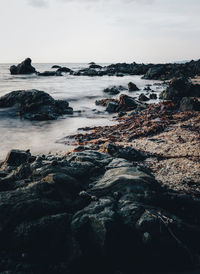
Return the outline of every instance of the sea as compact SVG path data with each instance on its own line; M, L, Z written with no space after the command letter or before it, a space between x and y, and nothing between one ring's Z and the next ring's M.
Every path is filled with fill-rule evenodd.
M66 99L74 110L74 115L65 115L54 121L32 121L21 119L15 113L12 108L0 109L0 160L4 159L9 150L14 149L21 149L25 150L30 149L32 154L64 153L72 149L72 146L61 144L60 140L65 137L79 132L79 128L93 126L113 125L117 121L113 119L113 115L106 113L103 107L95 105L95 100L110 97L102 91L108 87L115 85L127 86L130 81L134 83L139 87L140 91L132 93L125 90L121 93L136 96L140 94L146 85L150 85L158 95L163 88L154 84L160 81L144 80L139 76L126 76L122 77L112 76L93 77L83 76L75 76L63 73L62 77L47 77L34 75L11 75L8 68L13 64L0 64L0 97L14 90L22 90L35 89L44 91L50 94L55 99ZM75 71L88 67L89 64L57 63L33 64L37 71L41 72L46 71L52 71L51 66L56 65L65 66ZM100 64L103 66L109 64ZM119 95L113 97L117 98ZM150 102L155 102L151 100Z

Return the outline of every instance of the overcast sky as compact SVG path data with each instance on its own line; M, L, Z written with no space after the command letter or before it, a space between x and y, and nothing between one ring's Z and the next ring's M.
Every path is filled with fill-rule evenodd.
M0 0L0 28L1 32L0 47L0 62L18 62L27 57L31 57L34 63L39 62L87 62L91 61L100 62L166 62L182 60L196 59L200 59L200 0Z

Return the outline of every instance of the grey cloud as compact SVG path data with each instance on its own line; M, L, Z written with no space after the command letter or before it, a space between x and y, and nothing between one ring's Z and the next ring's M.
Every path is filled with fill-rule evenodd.
M38 8L47 7L49 3L49 1L48 0L28 0L28 4L34 7L40 7Z
M88 3L93 4L101 2L115 2L112 0L57 0L58 1L64 3L80 3L84 4ZM32 0L27 0L28 4L35 7L47 7L51 1L53 2L54 1L56 2L56 0ZM151 4L155 2L155 0L120 0L118 1L124 3L128 4L132 3L145 4Z

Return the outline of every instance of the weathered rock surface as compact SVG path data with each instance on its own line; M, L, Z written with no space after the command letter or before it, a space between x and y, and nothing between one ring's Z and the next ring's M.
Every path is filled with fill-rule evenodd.
M8 93L0 98L0 108L15 107L16 111L16 115L20 115L22 117L26 119L33 120L52 120L58 118L58 116L65 114L73 114L73 109L69 107L68 101L62 100L55 100L48 94L43 91L35 90L19 90Z
M198 264L200 232L199 198L185 196L162 189L149 170L138 163L144 156L136 150L109 145L109 154L91 150L71 153L65 156L54 156L32 157L29 151L11 151L0 169L1 174L7 174L7 183L4 177L0 177L0 237L1 241L0 252L0 273L68 273L72 274L85 273L107 273L111 274L122 273L161 273L164 269L170 273L176 270L180 271ZM24 179L18 167L21 163L21 169L30 166L29 171ZM131 163L123 158L115 158L115 156L130 159ZM7 189L1 187L6 185Z
M107 111L110 113L120 112L134 110L138 108L145 108L145 105L134 99L134 98L124 94L121 94L119 98L120 99L110 99L108 98L95 101L96 105L101 105L106 107L106 111Z
M68 73L72 72L72 70L66 67L62 67L58 68L57 72L61 72Z
M114 95L118 94L126 88L122 86L111 86L113 87L109 87L105 89L104 88L104 92L110 95Z
M105 75L112 76L118 76L122 77L126 75L144 75L143 77L144 79L165 80L169 80L175 77L177 78L184 77L193 77L200 74L200 60L196 61L192 61L182 64L171 63L167 64L138 64L134 62L130 64L125 63L121 63L113 64L107 66L101 67L95 64L96 63L91 63L91 66L88 68L82 69L76 72L71 73L75 75L94 76L101 76Z
M180 102L180 106L179 107L181 111L185 111L190 110L200 111L200 101L195 98L185 97L183 97Z
M149 98L143 93L139 95L139 101L149 101Z
M139 89L134 83L130 82L128 84L128 90L131 91L138 91Z
M182 109L180 110L199 110L199 102L195 99L190 98L192 97L196 97L200 98L200 85L196 84L194 84L186 78L177 78L179 79L175 79L171 80L167 89L161 93L160 98L166 100L170 100L176 105Z
M36 69L31 65L31 61L32 62L30 58L25 59L22 63L21 63L17 65L18 66L12 65L10 68L10 72L12 75L23 74L29 74L36 73Z

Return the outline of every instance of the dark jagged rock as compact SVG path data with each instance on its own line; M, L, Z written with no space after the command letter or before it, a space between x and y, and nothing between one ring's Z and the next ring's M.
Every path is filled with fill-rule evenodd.
M31 61L32 62L30 58L25 59L22 63L21 63L16 66L14 65L10 67L10 72L12 75L23 74L29 74L36 73L36 69L31 65Z
M180 106L179 107L181 111L185 111L190 110L200 111L200 100L199 102L196 98L184 97L183 97L180 102Z
M57 72L61 72L70 73L72 72L72 70L66 67L62 67L58 68Z
M104 89L104 92L110 94L110 95L114 95L119 94L122 90L126 89L122 86L114 86Z
M107 66L101 67L94 63L90 63L91 66L88 68L82 69L76 72L72 72L73 75L81 76L101 76L105 75L112 76L117 76L122 77L126 75L144 75L143 77L144 79L159 80L170 80L175 77L193 77L200 74L200 60L196 61L191 61L187 63L183 64L170 63L168 64L138 64L134 62L130 64L125 63L121 63L113 64Z
M119 107L120 111L127 110L134 110L132 109L138 108L136 107L140 104L137 102L131 97L127 95L122 94L119 99L120 105Z
M167 89L161 93L160 98L166 100L170 100L174 102L175 104L179 105L180 101L183 97L200 97L200 85L194 85L186 78L180 78L176 79L171 80Z
M54 156L32 157L28 151L11 151L5 162L0 168L0 174L4 174L0 179L0 272L5 273L68 273L73 274L82 273L95 273L99 274L106 273L112 274L121 273L162 273L163 269L171 273L175 271L182 271L190 267L198 267L198 263L200 232L199 198L191 197L168 191L160 186L149 170L134 160L143 159L143 155L129 147L125 148L109 144L109 154L91 150L70 153L65 156ZM11 176L15 174L7 189L2 189L1 186L7 176ZM12 153L17 153L18 157L11 157ZM124 159L114 157L121 157L131 160L131 162ZM21 172L27 170L31 170L27 173ZM34 161L30 164L30 159Z
M59 65L53 65L52 68L54 69L58 69L62 67Z
M61 71L57 71L59 70L55 71L45 71L41 73L38 73L38 76L62 76Z
M164 65L159 65L161 66L156 66L149 69L146 74L145 73L144 79L158 79L162 73L164 73L165 70Z
M118 107L119 107L119 103L118 102L110 101L107 106L106 109L107 112L111 113L115 113Z
M177 78L184 77L193 77L200 74L200 60L196 61L193 61L192 59L192 61L182 64L171 63L167 64L162 64L152 65L146 73L143 78L145 79L164 80L169 80L175 77Z
M130 82L128 84L128 90L131 91L138 91L139 89L134 83Z
M132 161L140 161L145 159L145 157L144 153L139 152L135 149L133 147L127 146L125 147L109 143L108 143L104 145L104 150L113 157L127 159L125 160Z
M21 166L19 165L23 164L28 161L28 159L31 155L29 151L15 150L11 150L8 154L6 158L6 163L11 166Z
M156 100L157 98L157 94L153 93L152 92L149 96L150 99Z
M143 93L139 95L139 100L142 101L149 101L150 99Z
M104 99L95 101L96 105L101 105L106 107L106 111L110 112L110 113L128 111L133 110L145 106L143 105L137 101L133 98L127 95L123 94L121 94L119 100L115 99Z
M73 114L73 109L69 107L68 101L62 100L55 100L48 94L43 91L35 90L17 90L19 91L14 91L5 95L0 98L0 108L12 107L15 106L16 110L16 114L18 114L22 117L26 119L33 120L52 120L58 118L58 116L65 114Z
M102 66L95 64L91 64L89 68L94 69L101 69L102 67Z

